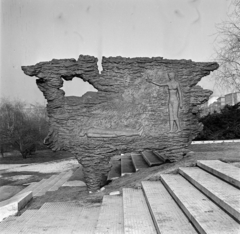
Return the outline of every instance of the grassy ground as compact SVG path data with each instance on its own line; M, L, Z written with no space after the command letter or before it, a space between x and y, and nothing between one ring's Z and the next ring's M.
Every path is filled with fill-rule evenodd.
M40 150L42 151L38 151L33 155L32 155L26 159L23 159L19 152L13 152L13 153L0 159L0 164L4 165L13 164L33 164L40 163L53 162L57 160L62 160L74 158L74 156L68 152L64 151L58 152L53 152L50 150ZM25 185L32 182L37 182L43 179L43 178L47 178L54 174L55 173L41 173L33 171L19 171L8 172L0 171L0 186L9 185L14 185L12 186L21 185ZM9 180L9 177L17 176L21 176L24 175L29 175L29 178L20 179L16 180Z
M103 196L113 191L121 191L123 187L130 187L137 188L141 186L141 180L158 180L161 173L172 173L176 172L178 167L183 166L194 166L197 160L213 160L218 159L227 162L234 162L239 164L240 160L240 143L222 143L220 144L215 144L193 145L190 146L191 153L186 157L178 162L172 163L168 163L158 166L146 169L141 170L135 173L130 176L125 176L115 180L109 184L105 186L104 190L90 195L85 187L62 187L57 191L52 192L48 192L43 196L35 198L33 200L21 213L28 209L39 209L43 203L48 202L65 202L69 201L83 203L81 204L90 203L96 203L101 202ZM73 175L69 180L84 180L83 174L81 169L77 169ZM70 155L66 155L66 152L62 152L59 156L54 153L50 153L49 160L56 160L56 156L59 160L59 158L63 158L64 154L70 158ZM35 176L39 179L44 177L48 177L51 175L47 174L41 175L41 173L35 173ZM44 163L47 159L46 155L43 161ZM16 181L13 185L16 185ZM40 159L40 152L39 157Z

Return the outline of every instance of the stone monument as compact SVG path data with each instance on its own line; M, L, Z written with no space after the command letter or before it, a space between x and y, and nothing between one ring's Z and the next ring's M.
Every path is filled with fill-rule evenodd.
M78 161L82 165L87 185L90 190L94 191L100 188L110 169L109 159L113 156L121 153L134 152L140 152L146 150L153 150L173 161L179 160L187 154L189 145L194 137L201 131L202 126L198 121L199 105L207 101L212 91L203 89L196 85L201 79L212 71L218 68L218 64L214 62L194 62L190 60L168 60L161 57L143 58L103 57L102 62L103 71L99 74L96 57L80 55L78 59L54 59L48 62L41 62L31 66L23 66L22 69L26 75L37 77L36 84L47 100L47 111L49 119L50 131L44 142L53 150L66 150L75 155ZM79 78L93 85L99 91L86 93L81 97L71 96L67 97L62 89L64 80L71 80Z

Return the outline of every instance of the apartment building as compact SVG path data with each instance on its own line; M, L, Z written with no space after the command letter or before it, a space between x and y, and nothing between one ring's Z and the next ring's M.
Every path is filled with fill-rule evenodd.
M222 108L226 105L231 105L231 106L236 104L240 102L240 92L234 92L236 93L231 93L224 96L220 97L214 102L209 105L207 105L207 103L202 104L200 108L200 116L202 117L210 113L218 112L219 113Z

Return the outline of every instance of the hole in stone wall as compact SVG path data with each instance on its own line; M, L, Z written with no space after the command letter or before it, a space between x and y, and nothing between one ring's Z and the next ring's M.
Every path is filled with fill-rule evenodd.
M84 82L82 79L78 78L73 78L72 80L68 81L64 81L62 90L63 89L65 93L65 96L79 96L79 97L83 95L84 94L89 91L93 91L97 92L98 90L93 87L92 85L87 82Z
M98 60L97 64L99 73L101 74L102 70L103 70L102 65L102 56L101 56L97 58L99 59Z

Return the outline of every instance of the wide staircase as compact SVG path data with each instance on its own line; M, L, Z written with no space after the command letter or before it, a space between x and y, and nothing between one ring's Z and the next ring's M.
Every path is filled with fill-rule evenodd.
M64 203L46 203L38 210L28 210L18 217L9 217L0 224L0 233L6 234L11 233L63 233L102 234L104 233L115 234L145 233L150 234L154 233L171 234L205 233L212 234L240 234L240 168L231 165L217 160L197 161L197 167L185 167L179 168L178 174L160 174L160 179L157 181L142 181L142 189L123 188L121 196L116 196L104 195L102 204L94 203L84 206L79 203L66 202Z

